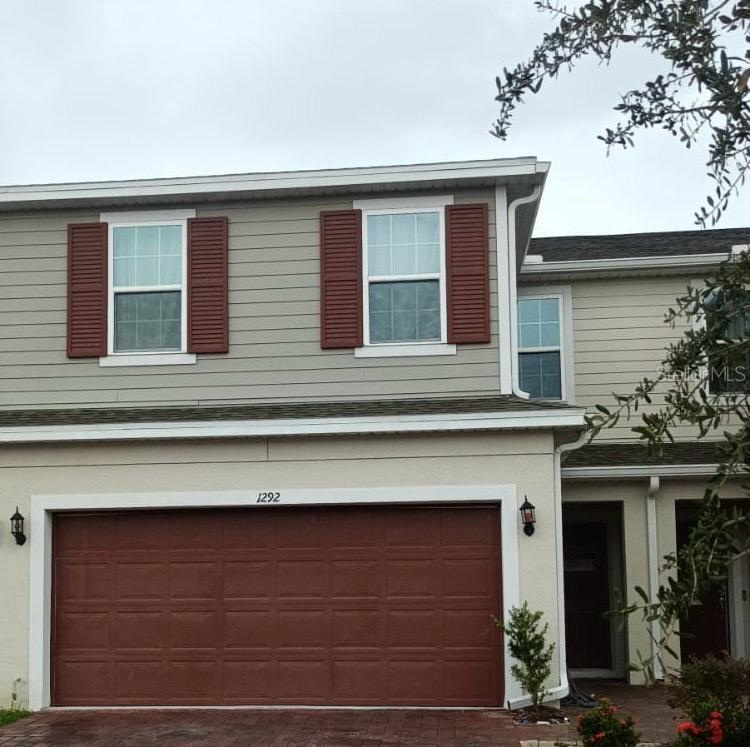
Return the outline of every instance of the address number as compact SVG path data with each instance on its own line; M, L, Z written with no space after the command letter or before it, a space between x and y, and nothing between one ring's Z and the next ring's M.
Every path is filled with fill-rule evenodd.
M280 492L259 492L256 503L279 503L281 495Z

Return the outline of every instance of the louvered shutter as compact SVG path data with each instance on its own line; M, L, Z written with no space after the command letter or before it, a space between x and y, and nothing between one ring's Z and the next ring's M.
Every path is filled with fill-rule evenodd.
M228 220L225 216L188 219L188 293L187 297L188 311L188 351L196 353L227 353L229 348L228 297Z
M107 280L108 252L107 245L108 227L106 223L68 224L68 275L67 298L67 354L70 358L106 356L107 352L107 308L108 286Z
M322 211L320 215L321 287L321 347L328 349L361 347L363 338L362 302L362 210Z
M446 206L446 225L447 307L448 341L452 343L490 343L489 245L488 230L488 204L459 204Z

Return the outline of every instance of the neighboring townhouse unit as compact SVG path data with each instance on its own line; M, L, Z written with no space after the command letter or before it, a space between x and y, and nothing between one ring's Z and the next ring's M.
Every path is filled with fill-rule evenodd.
M623 635L600 617L618 591L658 583L658 556L673 548L711 464L689 437L658 463L645 460L625 427L584 448L584 410L652 370L671 331L660 322L665 309L691 278L698 278L750 232L552 239L530 240L549 164L522 158L440 164L5 188L0 199L0 510L23 517L24 526L0 536L0 561L5 572L5 603L0 610L0 699L7 698L17 676L31 707L141 705L499 706L526 702L511 674L505 641L491 621L523 602L543 612L556 648L549 693L557 700L568 692L568 670L623 675L626 660L649 647L647 632L633 620ZM746 566L737 565L725 615L734 653L747 646ZM535 506L535 517L521 515L526 499Z
M665 314L691 283L699 283L733 252L748 250L750 229L717 230L533 239L527 255L518 292L522 383L532 395L561 398L592 410L595 404L614 405L613 393L628 394L642 377L656 378L667 343L679 339L686 328L665 324ZM641 423L639 414L600 434L596 441L565 455L562 467L565 596L568 665L575 675L625 677L628 664L652 652L647 628L634 618L624 627L617 619L602 616L624 596L636 602L635 585L653 593L664 579L660 574L662 559L686 541L708 478L713 474L718 460L715 443L698 441L686 427L677 432L678 442L665 447L662 457L649 457L630 429ZM682 637L671 644L683 658L727 651L736 656L750 656L750 559L746 555L733 562L727 587L717 590L681 624ZM737 372L736 380L713 380L708 387L714 395L733 387L746 387L743 370ZM727 486L721 494L728 502L748 499L738 482ZM640 681L638 674L629 673L632 681ZM656 395L653 408L664 401Z

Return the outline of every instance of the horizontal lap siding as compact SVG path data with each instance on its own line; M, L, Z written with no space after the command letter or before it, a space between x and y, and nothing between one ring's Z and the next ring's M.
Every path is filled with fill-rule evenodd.
M408 397L498 393L497 307L494 214L492 192L456 194L456 202L489 202L492 343L460 345L456 356L407 358L355 359L351 350L321 350L320 341L319 211L351 208L351 200L310 199L220 205L198 209L198 216L229 216L229 313L230 347L229 354L200 354L195 366L168 367L100 368L96 359L67 359L65 354L67 223L98 221L98 213L64 213L0 217L0 366L5 385L0 389L0 408L158 404L178 404Z
M596 403L611 407L615 404L612 393L630 394L643 377L655 377L666 347L671 342L680 338L685 329L684 325L673 328L664 322L665 313L685 291L689 281L685 276L584 280L572 283L575 386L577 404L583 405L593 412ZM629 430L640 423L640 413L630 420L623 419L615 428L603 432L598 440L620 440L636 436ZM650 407L646 405L646 411L655 411L663 401L662 395L657 392ZM691 433L683 428L674 435L686 437Z

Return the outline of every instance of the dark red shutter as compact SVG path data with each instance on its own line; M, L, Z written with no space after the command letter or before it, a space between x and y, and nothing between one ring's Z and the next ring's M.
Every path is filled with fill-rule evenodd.
M68 224L68 276L67 299L67 355L72 358L105 356L107 352L107 309L108 287L107 279L108 253L107 247L108 227L106 223Z
M362 346L363 335L362 274L362 210L321 211L320 218L321 275L321 347L326 349L339 348L353 348Z
M227 353L229 348L228 295L228 218L223 216L188 219L188 351L198 353Z
M446 206L447 286L447 307L448 339L449 343L490 343L489 245L487 204L459 204Z

